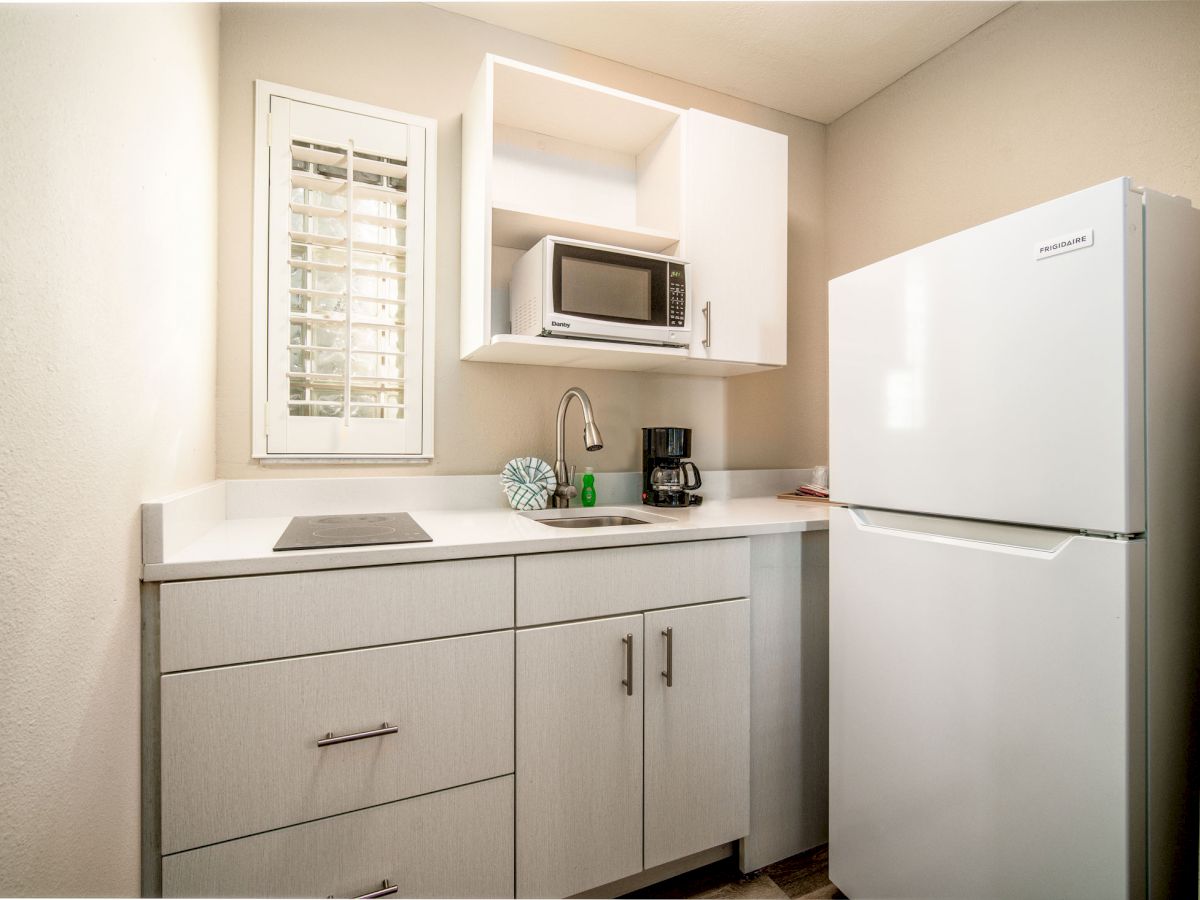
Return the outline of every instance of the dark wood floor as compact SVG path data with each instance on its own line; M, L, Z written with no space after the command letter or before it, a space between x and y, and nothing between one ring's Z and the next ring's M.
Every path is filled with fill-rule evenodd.
M735 898L749 900L764 898L779 900L806 898L845 898L828 880L827 848L822 846L745 875L740 873L734 859L726 859L625 895L629 898L670 898Z

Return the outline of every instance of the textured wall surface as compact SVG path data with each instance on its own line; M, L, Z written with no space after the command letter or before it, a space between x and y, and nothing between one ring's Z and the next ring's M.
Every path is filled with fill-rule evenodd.
M830 125L828 136L829 277L837 275L947 234L1114 177L1130 175L1159 190L1187 196L1200 206L1200 4L1144 2L1018 4Z
M4 239L0 243L0 344L6 355L0 405L0 604L4 637L0 660L0 809L0 895L137 895L139 890L139 502L213 477L214 462L215 222L218 9L214 7L7 7L0 9L0 169L4 174Z
M677 425L696 428L692 449L701 468L799 466L822 462L825 455L823 222L824 126L427 6L402 4L262 6L234 4L223 8L221 34L220 334L218 352L218 473L223 477L494 473L511 457L531 453L552 458L554 414L562 390L576 383L589 393L607 444L603 452L583 453L577 409L570 413L570 461L606 472L640 469L640 426ZM784 372L727 381L720 379L475 363L459 361L459 236L461 112L485 52L494 52L684 107L693 106L788 134L791 148L789 315L791 365ZM429 466L260 466L251 459L251 233L253 122L253 80L258 78L437 118L439 128L435 462ZM321 53L296 53L319 42ZM799 418L796 409L821 410Z

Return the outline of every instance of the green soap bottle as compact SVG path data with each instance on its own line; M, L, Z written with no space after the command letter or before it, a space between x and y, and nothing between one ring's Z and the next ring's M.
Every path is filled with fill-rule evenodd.
M596 493L594 485L594 476L592 467L586 467L582 479L581 502L583 507L594 507L596 504Z

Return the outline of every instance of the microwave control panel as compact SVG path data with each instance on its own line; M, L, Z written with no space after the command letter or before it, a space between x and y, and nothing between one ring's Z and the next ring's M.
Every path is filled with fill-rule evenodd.
M668 321L669 327L681 327L685 326L686 300L685 270L683 266L671 264L668 268Z

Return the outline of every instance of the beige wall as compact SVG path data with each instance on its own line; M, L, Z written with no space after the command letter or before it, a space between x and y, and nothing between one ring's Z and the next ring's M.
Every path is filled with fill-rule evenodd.
M221 477L481 473L497 471L508 458L531 453L552 458L554 413L563 389L577 383L591 395L606 442L605 450L587 455L573 436L569 459L605 472L639 468L640 426L666 424L694 427L694 452L701 468L801 465L824 461L825 413L797 417L796 410L824 409L823 177L824 128L818 124L419 4L339 6L224 6L221 29L220 332L218 346L218 472ZM793 365L781 373L730 380L460 362L458 358L459 202L462 109L484 53L494 52L682 106L695 106L788 134L791 147L789 324ZM436 401L436 461L430 466L261 466L250 460L251 296L250 267L253 81L259 78L437 118L439 125ZM583 431L575 410L569 423L572 435Z
M139 888L139 502L211 478L214 470L215 214L217 11L216 7L8 7L0 8L0 167L4 180L4 239L0 243L0 341L7 358L0 397L0 598L3 644L0 654L0 895L137 895Z
M1160 190L1188 196L1200 207L1200 4L1139 2L1018 4L833 123L828 130L829 273L831 277L955 231L1120 175L1131 175Z

